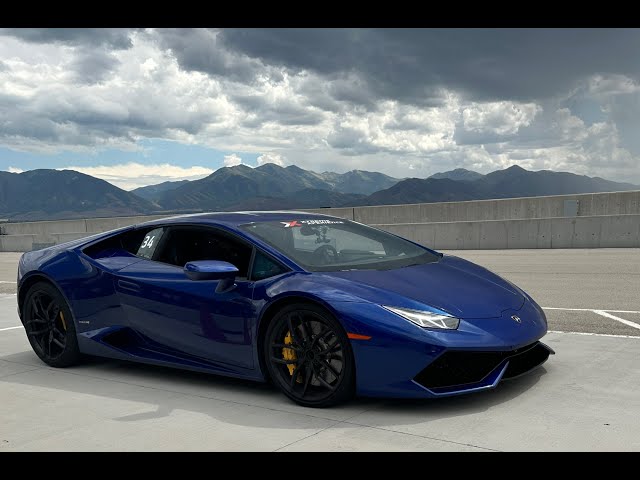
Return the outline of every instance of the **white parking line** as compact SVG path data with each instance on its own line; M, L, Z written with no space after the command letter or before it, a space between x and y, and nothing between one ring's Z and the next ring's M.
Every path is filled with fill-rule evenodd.
M594 310L594 313L617 321L624 324L629 326L640 330L640 324L627 320L621 318L613 315L605 311L599 310Z
M640 335L625 335L611 334L607 334L588 332L559 331L550 330L546 333L563 334L581 335L590 336L608 337L619 338L629 338L640 339Z
M1 281L0 279L0 284L15 284L18 282L12 281Z
M640 314L640 311L624 310L602 309L577 308L554 307L541 307L545 310L555 310L578 311L587 311L592 312L601 311L617 313L629 313Z
M633 328L640 329L640 324L627 320L611 314L610 312L617 313L623 313L640 314L640 311L622 310L597 309L575 308L551 307L541 307L545 310L552 310L575 311L586 311L594 313L619 322L624 324Z
M0 333L2 331L14 330L15 329L20 329L25 328L22 326L16 326L12 327L4 328L0 329Z

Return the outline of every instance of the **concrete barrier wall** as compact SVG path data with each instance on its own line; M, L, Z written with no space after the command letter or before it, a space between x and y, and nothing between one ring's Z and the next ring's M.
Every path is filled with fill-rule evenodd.
M20 234L35 234L41 236L52 234L76 233L81 232L92 232L97 233L156 219L174 215L151 215L149 216L135 216L123 217L101 218L43 221L11 223L7 223L0 225L0 232L5 235Z
M436 249L495 249L566 248L640 247L640 215L619 215L615 216L596 216L588 217L512 220L496 220L468 222L415 223L377 225L377 227Z
M436 249L499 249L522 248L593 248L616 247L640 247L640 214L632 215L602 215L598 216L508 220L494 220L463 222L408 223L378 224L377 227ZM44 237L34 234L0 235L0 251L28 251L32 249L65 242L93 234L93 232L77 233L52 233Z
M34 234L24 234L20 235L0 235L0 251L5 252L21 252L30 251L33 249L34 241L38 236Z
M149 216L137 216L64 220L7 223L0 225L0 251L29 251L35 248L42 248L52 245L62 243L118 228L166 217L174 215L153 215Z
M75 220L65 220L43 221L12 223L8 223L0 225L0 229L1 233L6 235L21 234L35 234L40 236L44 236L53 232L60 233L86 232L86 220L81 219Z
M638 231L640 227L640 191L620 192L472 201L360 207L310 209L305 211L331 215L377 226L425 244L444 249L544 248L617 247L638 246ZM25 251L80 238L92 234L173 215L138 216L12 223L0 224L0 251ZM576 216L565 217L567 202L578 202Z
M364 208L362 207L342 207L338 208L333 208L311 209L305 209L301 211L312 213L316 213L321 214L330 215L350 220L354 220L354 212L356 208Z
M353 209L353 220L363 223L372 224L422 223L441 222L474 221L564 217L565 202L575 200L579 201L577 216L640 214L640 191L622 192L534 197L456 202L426 203L418 204L357 207ZM324 209L315 211L333 214L332 210L338 210L341 214L343 209Z
M86 219L86 232L101 232L136 224L161 218L169 217L175 215L152 215L148 216L136 216L124 217L104 218Z

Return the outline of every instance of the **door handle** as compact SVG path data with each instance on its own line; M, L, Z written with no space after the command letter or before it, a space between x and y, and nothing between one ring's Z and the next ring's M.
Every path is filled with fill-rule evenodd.
M123 280L118 280L117 283L118 286L123 289L135 292L140 292L141 288L137 283L127 281Z

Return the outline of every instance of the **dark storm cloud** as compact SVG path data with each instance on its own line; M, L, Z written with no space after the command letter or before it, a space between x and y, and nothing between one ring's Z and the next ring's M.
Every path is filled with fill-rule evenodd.
M76 57L71 66L75 72L77 80L82 83L91 84L98 83L106 79L109 75L120 63L117 59L107 51L97 50L86 51Z
M369 110L375 108L375 104L376 98L372 93L367 83L357 78L341 77L329 83L328 92L333 99L338 102L346 102L367 107Z
M218 43L234 51L262 61L294 70L305 69L328 75L344 72L357 73L375 96L395 99L414 104L424 104L437 99L440 87L453 88L466 94L468 98L484 100L497 99L529 100L548 97L571 88L579 79L594 72L626 74L637 78L640 71L640 31L627 29L518 29L404 29L360 30L330 29L231 29L220 32Z
M323 118L322 113L316 110L312 110L303 105L299 105L290 99L282 99L276 102L270 102L261 95L250 95L242 96L238 95L231 98L235 104L242 106L245 111L253 113L245 122L245 125L255 127L263 124L269 122L277 123L283 125L316 125L322 122Z
M71 96L51 94L47 92L28 98L0 93L0 144L9 139L28 139L32 141L90 146L95 143L97 138L103 140L117 138L134 142L136 136L163 137L168 129L177 129L193 135L199 133L203 127L212 121L211 116L205 112L187 112L173 118L143 109L104 107L95 104L92 98L84 98L81 93ZM135 103L144 104L153 102L147 97L141 95Z
M16 37L27 42L38 43L60 43L75 46L107 46L113 49L127 49L131 47L132 43L130 39L131 30L121 29L95 28L54 28L48 29L26 28L4 28L0 30L0 35L6 35Z
M369 142L361 131L348 127L339 126L332 131L327 137L327 142L331 147L339 150L346 155L352 156L375 153L380 149L375 147Z
M610 114L622 138L622 146L630 149L636 152L640 152L640 137L638 133L640 130L640 96L632 94L624 94L613 98L610 102L609 108Z
M160 43L163 47L172 51L181 67L186 70L198 71L215 76L220 76L243 83L249 83L253 81L257 72L263 71L264 67L260 62L236 53L231 53L217 42L216 33L208 30L196 29L169 29L160 31Z
M330 112L336 112L340 111L343 105L330 95L329 90L330 85L323 79L316 77L312 78L307 78L298 88L298 93L305 97L309 105Z

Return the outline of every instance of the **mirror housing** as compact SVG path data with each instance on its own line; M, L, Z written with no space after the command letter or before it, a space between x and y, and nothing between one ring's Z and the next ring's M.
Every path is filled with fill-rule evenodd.
M196 261L192 261L185 264L184 271L188 278L198 281L205 280L230 280L232 283L239 271L237 267L230 263L222 261L212 260L200 260Z

